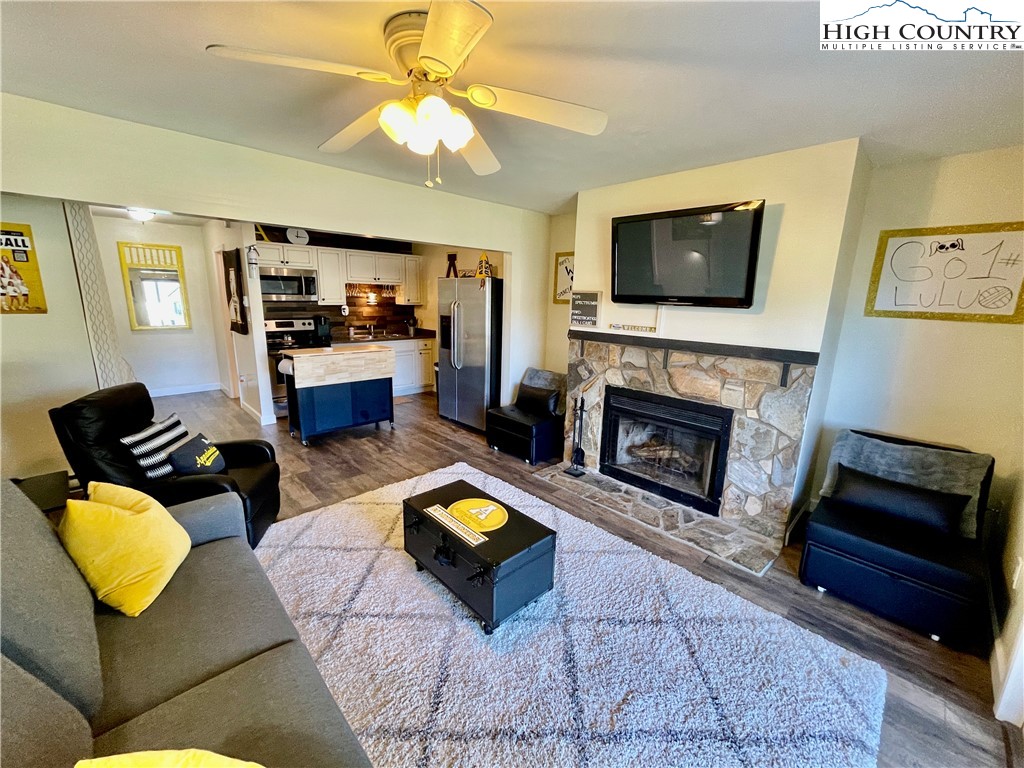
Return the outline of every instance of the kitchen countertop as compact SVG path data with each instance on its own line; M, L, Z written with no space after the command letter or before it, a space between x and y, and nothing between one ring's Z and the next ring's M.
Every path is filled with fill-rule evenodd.
M293 359L303 357L353 354L371 352L389 352L391 348L367 343L358 344L348 344L325 347L294 349L284 349L281 356Z
M380 342L431 340L436 339L436 332L428 329L418 329L415 335L411 336L407 334L378 334L371 338L364 336L350 339L346 338L336 339L332 339L332 344L337 345L366 344Z

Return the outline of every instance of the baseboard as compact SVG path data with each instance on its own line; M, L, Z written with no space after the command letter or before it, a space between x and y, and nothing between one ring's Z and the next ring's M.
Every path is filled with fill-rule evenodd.
M239 403L243 411L253 417L256 421L262 425L262 414L240 399ZM276 417L275 420L276 423Z
M990 663L994 700L994 713L997 719L1008 722L1020 727L1024 724L1024 657L1020 638L1015 648L1006 648L1003 638L999 637L995 640L990 658Z
M223 388L219 382L216 383L211 383L162 388L150 388L149 390L151 397L158 397L221 390Z

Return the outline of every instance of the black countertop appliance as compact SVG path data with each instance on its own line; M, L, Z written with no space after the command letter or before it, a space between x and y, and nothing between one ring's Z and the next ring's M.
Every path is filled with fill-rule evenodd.
M314 328L320 346L331 346L331 320L329 316L323 315L317 315L313 317Z

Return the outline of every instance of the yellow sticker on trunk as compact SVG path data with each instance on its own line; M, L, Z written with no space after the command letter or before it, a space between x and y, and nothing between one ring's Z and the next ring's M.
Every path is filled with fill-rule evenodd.
M501 504L485 499L471 498L458 501L449 506L447 510L450 515L477 532L491 531L502 527L508 520L508 512Z

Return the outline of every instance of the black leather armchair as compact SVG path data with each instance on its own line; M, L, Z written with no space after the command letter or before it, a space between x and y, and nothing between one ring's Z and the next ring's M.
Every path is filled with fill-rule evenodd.
M987 467L977 489L977 538L965 538L959 533L958 516L949 516L947 528L936 527L936 516L963 509L962 501L943 511L936 509L967 496L940 495L846 468L846 490L840 493L838 484L831 497L823 496L809 518L799 574L801 581L928 635L951 646L986 654L991 645L990 604L990 553L995 537L990 528L986 507L994 466L991 457L959 449L864 431L852 431L856 435L891 445L932 449L937 452L976 456Z
M280 511L280 471L272 444L261 440L216 442L227 467L224 473L182 476L154 481L147 478L126 446L119 439L143 430L153 422L155 412L151 396L143 383L131 383L103 389L48 412L63 452L83 488L91 481L107 482L136 488L152 496L166 506L226 492L237 493L242 500L249 543L254 548Z
M488 410L486 416L486 439L491 448L519 457L532 465L562 456L564 451L565 397L565 375L532 368L528 368L523 378L514 404Z

